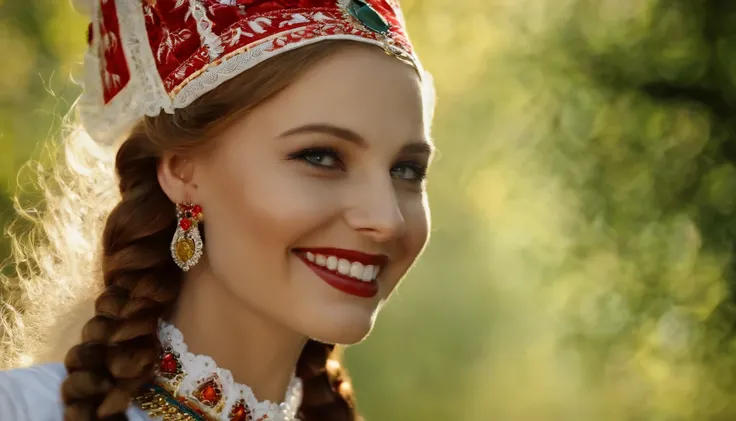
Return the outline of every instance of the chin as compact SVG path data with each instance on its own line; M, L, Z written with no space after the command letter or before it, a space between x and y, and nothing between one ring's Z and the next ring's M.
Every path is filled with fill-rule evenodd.
M366 312L355 309L349 315L345 312L335 313L324 315L321 322L310 326L308 330L308 336L313 339L325 343L348 345L355 344L364 340L370 333L373 327L375 318L373 314L366 314Z

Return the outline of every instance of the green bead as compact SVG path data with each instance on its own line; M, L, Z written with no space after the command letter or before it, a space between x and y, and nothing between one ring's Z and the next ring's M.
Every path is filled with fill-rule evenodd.
M368 28L379 33L385 33L390 29L390 25L379 13L363 0L352 0L348 5L348 12Z

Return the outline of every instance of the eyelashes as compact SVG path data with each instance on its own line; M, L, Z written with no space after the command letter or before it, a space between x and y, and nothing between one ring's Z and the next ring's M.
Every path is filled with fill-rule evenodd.
M414 161L404 161L399 163L392 169L391 173L398 178L412 181L421 182L425 180L427 176L427 168L426 166ZM404 176L396 174L403 174L398 170L402 169L407 170L414 174L407 175L404 172Z
M290 159L296 160L300 160L308 164L319 168L328 169L336 169L345 170L344 164L340 159L338 151L332 148L325 147L323 148L307 148L289 156Z
M315 147L301 150L288 156L289 160L299 160L310 166L327 171L346 171L346 166L338 151L330 147ZM390 170L391 176L398 179L416 183L420 183L426 179L427 175L427 166L418 161L410 160L396 162Z

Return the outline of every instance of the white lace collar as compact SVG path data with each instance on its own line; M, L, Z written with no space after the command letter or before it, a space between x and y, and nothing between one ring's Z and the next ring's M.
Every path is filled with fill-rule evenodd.
M302 399L302 381L293 375L283 403L278 404L267 401L258 401L250 387L235 382L230 371L218 367L212 358L202 355L196 355L189 352L182 333L176 327L164 321L159 321L159 337L163 350L156 376L155 383L171 394L178 400L187 404L197 412L205 414L207 419L221 421L297 421L296 414Z

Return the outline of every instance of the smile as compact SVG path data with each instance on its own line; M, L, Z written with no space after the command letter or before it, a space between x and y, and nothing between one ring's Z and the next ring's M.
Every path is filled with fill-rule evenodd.
M295 251L302 261L329 285L343 292L360 297L369 298L375 296L378 292L378 284L376 280L381 269L388 259L384 256L371 255L351 250L331 248L314 249L299 249Z

